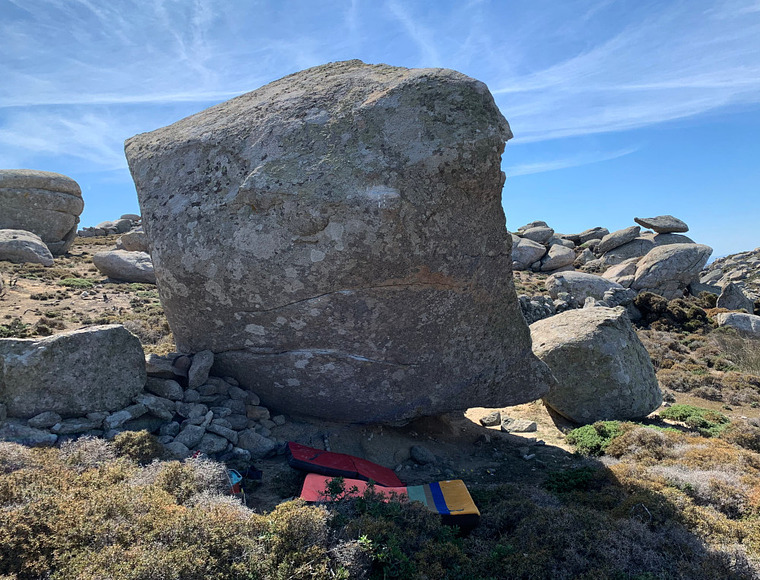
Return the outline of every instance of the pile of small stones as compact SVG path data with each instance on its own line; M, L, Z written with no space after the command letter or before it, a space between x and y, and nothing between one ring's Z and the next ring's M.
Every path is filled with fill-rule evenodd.
M258 395L241 388L234 378L209 375L215 357L211 351L202 351L192 356L176 353L167 356L147 355L146 362L148 377L145 389L133 398L131 405L112 413L94 412L82 417L64 419L55 412L44 412L24 422L17 419L8 419L2 429L10 432L2 437L34 445L52 445L68 439L88 435L112 439L120 432L146 430L156 435L172 458L183 459L197 451L219 460L244 462L285 453L286 442L276 437L274 432L287 421L283 415L270 416L270 411L260 404Z

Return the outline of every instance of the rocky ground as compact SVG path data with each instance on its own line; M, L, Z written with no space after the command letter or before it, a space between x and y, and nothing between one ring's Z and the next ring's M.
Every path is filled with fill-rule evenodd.
M720 309L705 308L705 319L687 329L683 303L670 301L655 321L648 317L647 304L637 304L644 315L636 330L652 359L666 402L643 423L649 425L595 426L591 444L573 430L576 426L550 411L539 401L514 407L495 409L476 408L397 426L351 426L290 416L277 426L268 421L272 440L296 441L312 446L360 456L395 469L402 480L411 485L446 479L462 478L481 502L506 484L538 502L530 509L554 509L544 490L557 486L575 486L574 473L593 478L588 497L562 495L561 506L572 500L573 509L599 501L598 509L616 513L615 501L622 504L672 490L684 498L667 501L686 502L697 512L684 511L685 525L709 545L721 545L721 558L757 557L756 536L757 484L760 444L760 344L712 327L709 316ZM116 246L117 236L77 238L67 255L56 258L53 267L0 263L3 284L0 299L0 337L41 337L94 324L121 323L139 337L146 353L166 354L173 350L172 337L162 311L156 287L148 283L124 283L105 278L92 264L92 254ZM303 475L289 467L281 449L279 453L250 463L262 472L261 480L245 479L245 503L259 513L266 514L282 502L299 494ZM733 438L703 438L710 424L690 419L665 418L668 409L680 404L701 409L711 417L725 417L732 427ZM514 273L517 291L534 297L547 295L545 273L523 271ZM606 440L608 427L617 442L602 459L577 453ZM659 505L642 500L625 508L628 512L616 516L638 521ZM495 524L486 505L482 533L489 538ZM515 419L527 432L505 432L500 425ZM708 519L715 529L703 533L696 522ZM628 493L606 506L611 490ZM681 430L659 436L650 435L666 428ZM736 577L749 578L756 570Z
M326 444L333 450L358 455L398 469L402 478L412 484L455 476L482 483L509 478L535 480L537 472L583 461L572 455L573 447L566 442L565 433L575 426L556 414L550 415L542 403L538 402L498 409L475 408L433 419L424 419L402 427L355 427L291 417L286 426L275 429L278 439L293 440L320 447ZM165 354L173 350L171 334L163 314L155 285L144 283L124 283L105 278L92 264L92 254L116 247L117 235L76 239L67 256L56 257L54 267L0 262L0 274L6 282L0 302L0 337L40 337L95 324L121 323L140 338L146 353ZM727 347L707 335L639 328L639 334L653 359L662 385L666 390L666 407L674 403L695 404L720 411L734 419L759 417L760 381L715 362L729 357L721 350ZM284 496L282 489L276 489L290 473L282 457L263 461L264 484L251 487L251 501L271 506ZM501 432L500 423L486 428L479 421L494 410L507 417L535 422L536 431L521 434ZM546 295L546 273L515 272L515 283L519 294ZM415 445L425 446L433 455L427 465L410 459L410 448Z

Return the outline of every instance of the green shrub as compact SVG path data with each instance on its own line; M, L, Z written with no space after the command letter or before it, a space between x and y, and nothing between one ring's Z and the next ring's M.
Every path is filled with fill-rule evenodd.
M587 425L570 431L567 436L567 441L576 447L578 452L585 455L603 455L605 450L614 438L621 434L621 425L619 421L600 421L591 425Z
M722 432L729 426L730 420L726 416L719 412L690 405L682 404L677 404L660 412L660 416L665 419L679 421L696 430L703 436L708 437L718 436Z

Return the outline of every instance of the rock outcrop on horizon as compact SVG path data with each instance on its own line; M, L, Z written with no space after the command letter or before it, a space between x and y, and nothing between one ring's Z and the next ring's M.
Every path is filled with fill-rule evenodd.
M0 229L11 229L28 231L40 237L53 255L64 255L73 242L76 235L77 225L84 206L80 187L72 178L56 173L26 169L0 169Z
M128 139L125 150L138 193L164 309L180 350L195 352L208 349L215 353L215 371L235 378L269 405L288 412L351 422L388 422L476 406L504 406L534 400L546 392L553 380L545 365L531 354L529 332L521 316L511 277L511 239L504 227L500 157L511 131L484 84L454 71L442 69L408 69L350 61L329 64L300 72L154 132Z
M736 284L748 298L754 301L760 300L760 247L750 251L741 252L717 259L704 269L700 275L699 282L709 291L718 294L729 284Z

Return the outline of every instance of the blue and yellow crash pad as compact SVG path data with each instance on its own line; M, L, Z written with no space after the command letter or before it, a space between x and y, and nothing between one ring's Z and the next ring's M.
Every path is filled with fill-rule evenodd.
M478 525L481 514L473 501L466 486L462 480L448 480L423 485L386 487L374 486L374 492L390 499L397 499L420 502L431 511L441 514L444 525L457 525L463 529L471 529ZM306 476L300 498L308 502L331 501L327 493L327 488L333 477L311 473ZM343 479L345 495L349 497L360 497L366 490L369 483L360 479Z

